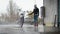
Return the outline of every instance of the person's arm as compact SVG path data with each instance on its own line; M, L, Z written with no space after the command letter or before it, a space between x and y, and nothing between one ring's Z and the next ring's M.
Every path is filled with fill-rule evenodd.
M30 15L34 13L34 9L33 12L27 15Z
M30 15L34 13L33 11L32 13L28 14Z

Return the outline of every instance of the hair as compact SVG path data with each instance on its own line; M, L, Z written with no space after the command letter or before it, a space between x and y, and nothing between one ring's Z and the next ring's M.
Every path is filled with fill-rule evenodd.
M33 6L38 6L36 4Z
M37 8L37 4L35 4L34 7Z

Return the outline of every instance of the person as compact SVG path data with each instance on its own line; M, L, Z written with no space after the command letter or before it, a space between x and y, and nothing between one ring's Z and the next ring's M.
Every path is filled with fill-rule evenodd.
M24 21L24 15L25 14L21 13L20 17L21 29L23 27Z
M28 15L30 15L34 13L34 26L38 26L38 22L39 10L37 7L37 5L34 5L34 7L33 12Z

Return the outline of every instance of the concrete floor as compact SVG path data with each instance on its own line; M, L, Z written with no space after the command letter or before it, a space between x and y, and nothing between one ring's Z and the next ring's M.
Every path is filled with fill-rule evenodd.
M23 28L22 29L19 25L13 24L15 25L11 24L13 25L9 24L11 25L0 25L0 34L60 34L60 29L52 27L48 27L41 25L40 24L38 28L36 28L32 25L30 25L24 24Z

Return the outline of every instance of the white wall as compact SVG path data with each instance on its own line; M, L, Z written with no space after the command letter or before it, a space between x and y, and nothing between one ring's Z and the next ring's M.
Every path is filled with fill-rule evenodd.
M46 16L44 21L46 22L44 23L54 23L54 17L56 13L57 15L57 0L43 0L43 6L44 4L46 11L45 9L46 13L45 12Z

